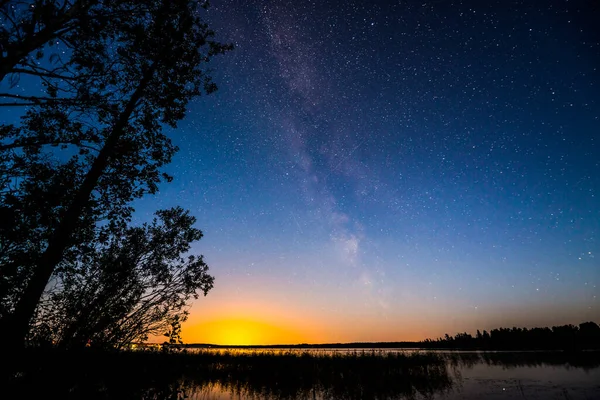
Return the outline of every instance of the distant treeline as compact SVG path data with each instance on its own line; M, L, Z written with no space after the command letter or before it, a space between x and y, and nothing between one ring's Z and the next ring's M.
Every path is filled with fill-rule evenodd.
M276 348L299 348L322 349L350 348L355 349L404 348L449 349L498 350L573 350L600 349L600 326L594 322L584 322L577 326L572 324L559 326L536 328L501 328L493 329L489 332L477 330L475 336L465 332L451 336L447 334L442 338L413 342L408 341L396 342L364 342L342 343L307 344L284 345L224 346L208 344L191 344L186 347L201 348Z
M600 349L600 326L594 322L585 322L576 326L571 324L567 325L539 328L503 328L493 329L488 333L485 329L482 333L479 329L474 337L468 333L459 333L454 336L446 334L444 338L439 338L435 340L429 339L419 343L420 347L433 348L474 349L507 350L569 350Z

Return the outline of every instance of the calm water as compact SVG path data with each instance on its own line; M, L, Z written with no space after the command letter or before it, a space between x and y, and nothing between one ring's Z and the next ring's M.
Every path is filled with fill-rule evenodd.
M407 399L544 399L600 399L600 353L589 353L582 359L554 353L540 352L474 352L436 351L445 358L450 384L436 389L422 390L418 387L411 391L398 393L384 398ZM285 398L310 399L362 398L360 394L350 393L345 396L333 393L329 390L317 387L298 393L294 398L287 395L278 396L276 391L268 391L262 393L242 384L238 385L233 382L225 384L216 382L199 386L192 385L184 390L185 395L192 399L218 400L269 399ZM370 349L366 350L346 349L309 349L309 353L318 354L376 352L384 354L390 352L412 353L422 351L417 349ZM264 350L219 349L212 351L246 354ZM268 350L282 353L290 350L288 349ZM291 350L301 352L306 350Z
M319 400L466 399L600 399L600 352L565 353L535 352L471 352L403 350L399 349L271 350L219 350L197 350L198 354L178 354L168 355L147 351L110 354L81 353L42 356L36 355L31 359L20 359L20 364L5 384L0 384L0 398L40 399L45 398L76 399L147 399L244 400L248 399L299 400L308 399ZM60 369L56 358L61 357Z

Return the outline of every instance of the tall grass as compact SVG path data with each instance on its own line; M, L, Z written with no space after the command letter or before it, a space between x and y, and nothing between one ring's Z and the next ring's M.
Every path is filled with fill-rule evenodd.
M203 393L210 397L212 391L223 391L236 394L237 398L260 399L379 399L395 399L427 398L453 390L458 376L457 371L480 364L510 368L527 366L562 365L587 369L600 366L600 352L563 353L525 352L390 352L386 350L323 351L281 350L199 350L192 352L164 353L157 351L134 351L112 352L87 350L78 352L69 351L30 349L11 360L3 359L3 380L0 384L0 398L119 399L176 399Z
M128 352L58 352L53 350L43 353L31 352L23 356L4 386L18 392L50 398L182 398L184 394L210 387L216 387L250 398L287 399L315 398L356 399L373 399L412 398L418 395L428 396L451 389L452 382L443 357L432 353L385 353L377 351L360 351L345 353L322 353L290 351L261 351L249 352L227 351L201 351L193 353L164 354L150 351Z

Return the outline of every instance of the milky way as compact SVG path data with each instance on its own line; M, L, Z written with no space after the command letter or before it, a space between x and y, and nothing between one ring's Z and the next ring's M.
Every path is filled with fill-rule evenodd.
M205 255L217 279L214 292L194 305L189 326L227 313L286 323L310 341L416 339L445 332L511 325L531 326L599 320L600 250L600 38L595 21L600 20L599 8L588 1L525 2L505 1L377 1L373 2L253 1L214 1L207 18L221 40L234 42L236 50L214 62L214 77L220 88L216 94L198 99L190 107L188 117L172 135L182 149L170 169L177 181L139 204L141 219L159 206L178 204L191 208L206 236L196 249Z

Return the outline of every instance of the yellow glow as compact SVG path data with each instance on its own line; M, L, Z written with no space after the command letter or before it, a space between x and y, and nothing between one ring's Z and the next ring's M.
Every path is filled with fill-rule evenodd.
M240 318L233 318L229 319L218 319L187 326L183 329L183 338L186 343L205 343L225 345L257 345L281 343L289 344L302 342L305 337L292 329L270 323L248 319Z

